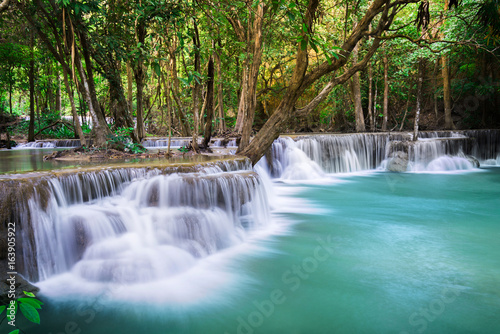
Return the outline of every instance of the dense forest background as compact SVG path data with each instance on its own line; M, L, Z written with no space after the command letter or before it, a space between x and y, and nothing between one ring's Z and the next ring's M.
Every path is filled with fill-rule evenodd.
M84 144L91 133L96 144L103 144L115 135L129 135L135 143L148 136L203 136L205 147L213 134L243 136L240 151L248 153L249 138L261 129L261 136L274 137L280 132L371 131L413 130L417 118L420 129L494 128L500 126L499 60L500 1L496 0L405 0L348 1L344 0L259 0L237 1L178 0L102 1L46 0L24 1L2 0L0 6L0 111L3 125L1 131L9 133L9 139L80 138ZM261 149L270 140L254 141Z

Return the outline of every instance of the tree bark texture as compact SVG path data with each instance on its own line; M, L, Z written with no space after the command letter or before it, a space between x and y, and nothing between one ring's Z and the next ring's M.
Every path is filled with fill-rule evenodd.
M351 87L354 105L355 119L356 132L363 132L366 130L365 127L364 115L362 106L361 91L360 76L358 71L352 76L351 83ZM358 56L360 43L357 43L352 52L352 57L354 65L358 62Z
M382 131L387 131L388 115L389 86L388 77L388 59L387 54L384 54L384 59L383 57L384 65L384 88L383 109L383 116Z
M415 112L414 125L413 142L414 141L418 140L418 136L419 122L420 115L422 102L422 91L424 72L424 60L420 57L418 64L418 72L417 93L416 108Z
M224 114L223 89L222 76L222 69L221 58L219 54L219 50L216 50L214 55L216 64L217 72L217 93L218 115L218 129L220 133L223 133L226 129ZM219 48L220 46L220 40L218 40Z
M211 138L212 130L212 125L214 113L213 103L214 99L214 60L212 55L209 59L207 73L208 80L207 81L207 87L205 101L205 106L206 117L205 122L204 133L203 146L208 147Z
M445 129L451 130L455 128L452 119L452 104L451 97L450 78L448 64L448 56L444 54L441 58L442 64L443 89L444 107L445 125Z

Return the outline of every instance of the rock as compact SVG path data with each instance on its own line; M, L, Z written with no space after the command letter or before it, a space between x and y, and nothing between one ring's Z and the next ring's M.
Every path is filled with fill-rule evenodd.
M464 157L474 166L472 167L478 168L480 167L480 163L474 156L468 155Z
M11 276L6 274L8 271L6 259L3 259L0 264L0 305L7 305L10 301L9 294L10 286L7 280ZM25 296L23 291L30 292L36 294L40 289L33 285L29 282L20 274L15 275L15 299Z
M394 172L405 172L407 171L408 163L408 154L404 152L400 151L396 151L391 154L391 156L387 163L387 170Z

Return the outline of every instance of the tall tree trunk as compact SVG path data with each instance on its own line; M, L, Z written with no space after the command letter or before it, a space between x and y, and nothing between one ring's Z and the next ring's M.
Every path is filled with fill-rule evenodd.
M418 72L417 93L416 109L415 111L414 126L413 141L416 141L418 139L418 135L419 121L421 109L422 101L422 91L424 72L424 62L423 58L420 58L418 64Z
M87 81L90 94L90 99L92 103L98 118L101 123L101 127L105 127L109 130L106 132L110 133L109 129L107 125L105 113L98 102L93 71L93 64L90 53L90 49L87 36L85 32L80 32L79 35L80 36L81 50L84 57L85 63L85 67L87 71Z
M35 141L34 133L35 113L35 96L34 73L34 33L35 32L31 31L30 44L31 53L30 51L29 75L29 79L30 95L29 94L30 102L30 117L28 135L28 142Z
M438 94L437 94L439 82L438 80L439 64L440 60L438 57L435 62L435 64L433 74L434 79L433 80L433 91L434 89L433 98L433 103L436 120L436 125L439 118L438 107Z
M11 115L13 112L12 101L12 97L13 85L11 81L9 79L9 110Z
M135 125L132 116L131 110L127 101L125 95L121 79L119 64L117 62L115 67L106 71L106 76L109 83L110 89L110 100L113 104L115 108L115 116L116 114L115 125L118 127L126 127L134 130L130 132L131 139L136 143L140 143L140 140L136 130L134 129Z
M199 124L200 112L200 105L201 85L198 80L194 80L193 93L193 110L194 128L192 134L192 147L195 152L199 152L198 141ZM200 43L198 27L195 19L193 22L194 36L193 34L194 54L194 69L196 73L201 73L201 60L200 53L201 43Z
M448 65L448 57L445 52L441 57L442 66L443 88L444 109L445 123L445 128L450 130L455 128L454 124L453 124L451 112L452 112L451 89L450 88L450 77ZM447 11L449 8L449 0L445 0L444 7L444 11ZM443 32L440 33L441 37L443 37ZM443 18L441 25L445 22Z
M221 47L221 43L218 39L219 49L215 51L215 60L217 68L217 89L218 111L218 128L220 133L224 132L226 128L224 116L223 95L222 71L221 58L219 54Z
M362 106L361 93L360 76L358 71L352 77L351 83L351 87L354 105L356 129L356 132L363 132L366 130L365 126L364 115ZM358 53L360 41L354 48L352 54L354 64L358 63Z
M247 61L243 63L242 73L240 82L240 90L238 107L237 114L234 131L240 134L242 133L245 116L246 107L245 106L246 101L245 97L247 96L248 80L248 73L247 75L248 70Z
M251 53L252 57L248 67L246 83L246 91L244 97L242 94L242 99L245 99L243 116L244 115L241 140L239 146L239 150L244 150L249 145L251 136L257 101L256 94L259 70L262 60L262 56L263 52L262 48L263 40L263 33L262 29L263 25L265 10L265 4L260 0L257 6L252 29L250 34L251 38Z
M448 66L448 56L444 54L441 58L442 64L443 88L444 105L445 113L444 112L445 118L445 129L451 130L455 128L452 119L452 106L451 99L450 78Z
M81 59L77 51L76 53L75 58L75 65L77 69L81 82L79 86L81 94L85 101L89 110L89 112L92 118L92 122L93 132L95 139L93 145L100 147L105 146L107 141L107 136L111 133L106 123L101 114L97 112L92 101L90 87L84 70L82 64Z
M171 139L172 133L172 115L173 107L172 102L170 98L171 82L169 79L168 82L165 79L165 75L162 74L162 79L164 90L165 102L167 115L168 131L168 143L167 154L170 154ZM167 66L167 72L168 70L168 64Z
M57 112L59 116L60 114L61 116L61 111L62 107L61 104L62 100L61 91L61 84L59 72L58 70L57 75L57 84L56 95L55 108L55 112Z
M136 116L137 130L139 141L145 137L144 118L144 103L143 99L144 83L144 71L142 61L136 67L134 72L136 84Z
M46 104L47 108L51 113L54 112L55 106L55 97L53 92L52 83L53 85L52 78L52 70L50 66L47 66L46 69L47 78L48 78L46 93Z
M136 83L136 101L137 107L136 111L137 123L137 133L140 141L145 137L144 118L144 104L143 97L145 73L144 72L144 60L141 54L136 61L134 72L135 79ZM145 41L146 33L146 26L144 20L139 20L136 26L136 42L144 45Z
M82 130L82 129L80 121L74 101L73 92L70 86L68 79L68 74L65 70L65 67L63 67L63 79L64 83L70 102L73 119L74 128L77 135L80 141L81 146L85 146L87 145L85 136Z
M383 110L383 116L382 131L387 131L388 115L388 97L389 93L388 72L388 58L386 52L383 59L384 61L384 89Z
M132 115L133 105L133 72L132 67L129 60L126 64L127 74L127 100L129 107L130 112Z
M370 125L370 131L375 131L374 121L373 102L373 71L372 64L370 61L368 64L368 81L369 85L368 94L368 114Z
M188 137L190 135L189 126L187 122L187 118L185 114L184 109L180 100L179 95L180 88L179 87L179 81L177 71L177 60L175 52L176 48L176 44L171 43L169 47L170 63L170 71L172 84L170 88L173 97L177 105L178 114L178 118L179 122L181 135L184 137Z
M204 137L203 146L208 147L211 138L212 130L212 124L214 112L213 108L214 92L214 60L212 55L209 59L208 63L207 78L207 88L205 101L206 111L206 116L204 132ZM213 43L213 48L216 45Z

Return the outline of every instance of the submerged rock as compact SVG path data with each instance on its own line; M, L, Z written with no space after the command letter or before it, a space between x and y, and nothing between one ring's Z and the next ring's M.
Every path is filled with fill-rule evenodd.
M465 158L471 163L474 168L479 168L480 166L480 162L473 156L469 155L468 154Z
M393 172L405 172L407 171L408 163L408 154L402 151L396 151L391 154L391 156L388 161L386 169Z
M6 259L2 259L0 263L0 305L8 305L11 299L9 295L10 294L11 284L6 280L12 277L6 273L9 272ZM30 292L36 294L39 290L39 288L35 286L28 281L20 274L13 275L15 279L13 284L15 288L13 288L15 297L15 299L25 296L24 295L23 291Z

